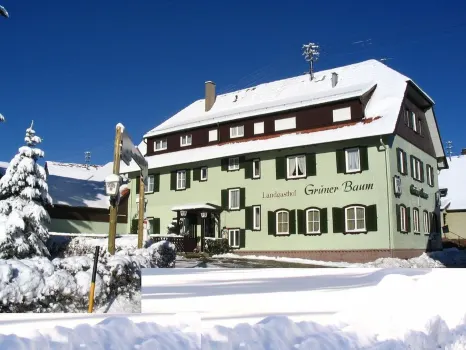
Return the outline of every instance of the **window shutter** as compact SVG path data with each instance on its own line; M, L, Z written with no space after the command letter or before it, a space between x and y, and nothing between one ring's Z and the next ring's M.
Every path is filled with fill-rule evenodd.
M296 234L296 210L290 210L289 213L289 233L292 234Z
M404 156L403 159L404 171L404 175L408 175L408 174L407 153L403 151L402 151Z
M411 217L410 208L408 207L406 207L406 224L407 232L410 232L411 230Z
M160 234L160 218L154 218L150 221L152 221L152 233L155 234Z
M366 227L367 231L377 231L378 228L377 223L378 222L376 205L371 205L366 207L365 213L366 223Z
M185 171L186 181L186 189L190 188L191 180L191 171L192 170L188 169Z
M240 229L240 235L239 244L239 248L245 248L245 246L246 234L245 229Z
M410 159L410 163L411 175L413 179L414 177L414 158L411 154Z
M306 155L306 177L313 176L317 175L316 174L316 155L315 153L311 153Z
M246 162L247 164L245 156L240 156L239 159L239 167L240 169L244 169L246 166Z
M133 219L131 223L130 233L133 234L138 234L138 219Z
M159 174L154 174L154 192L159 192L160 190L160 174L158 173Z
M246 162L245 163L244 167L245 171L244 173L245 175L245 179L252 179L253 177L253 161L251 160Z
M337 150L336 153L336 161L337 173L345 173L346 171L345 150Z
M400 148L398 148L396 149L397 161L397 169L400 174L402 174L401 162L402 162L401 156L401 152L402 152Z
M401 232L401 215L400 211L401 209L400 205L397 204L396 207L396 215L397 227L397 231L400 232Z
M228 158L224 158L222 159L221 160L221 171L228 171L229 158L228 160Z
M201 168L194 168L193 171L193 181L200 181L201 177Z
M253 215L254 215L252 206L250 206L245 208L245 228L248 230L253 230Z
M139 194L140 190L139 192L140 186L140 178L139 174L136 178L136 194Z
M424 164L423 162L420 162L420 178L421 182L424 182L425 177Z
M320 210L320 227L321 233L328 233L328 221L327 208L323 208L321 209Z
M172 171L170 175L170 190L175 191L176 189L177 177L177 173L176 171Z
M223 210L228 210L229 199L228 197L229 195L228 190L221 190L221 206Z
M430 170L431 176L431 186L434 187L435 185L435 181L434 168L431 166L430 165L431 171Z
M298 209L297 211L296 209L297 223L298 234L305 234L306 232L306 224L305 211L300 209Z
M276 159L276 179L285 179L286 177L286 159L283 157L279 157L277 158Z
M343 233L344 231L344 226L345 228L344 222L345 218L344 217L344 210L341 208L334 207L333 209L332 207L333 231L335 233Z
M276 217L274 212L270 211L268 211L268 235L275 235L276 233Z
M368 150L368 148L366 147L361 147L359 148L360 156L360 160L361 170L364 171L369 170Z
M240 188L240 209L245 209L245 204L246 200L245 195L245 188Z

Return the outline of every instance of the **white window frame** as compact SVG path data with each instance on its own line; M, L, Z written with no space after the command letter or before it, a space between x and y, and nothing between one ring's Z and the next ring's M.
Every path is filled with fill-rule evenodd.
M231 248L239 248L240 246L240 229L236 229L236 228L234 229L229 229L228 232L228 242ZM232 237L233 234L233 239L231 239Z
M401 232L408 232L407 227L407 209L405 206L401 205L400 205L399 209L400 223L400 228Z
M407 156L405 152L403 150L399 149L398 151L400 155L400 173L403 175L407 173L405 167L405 161Z
M207 181L208 177L208 168L206 167L201 167L200 170L200 180L203 181ZM204 177L203 170L205 170L205 175Z
M260 178L261 174L261 164L260 159L253 159L252 164L253 168L253 172L252 177L255 179ZM256 172L256 163L258 163L258 172Z
M413 232L416 233L420 233L420 222L419 209L417 208L413 208Z
M240 125L236 126L230 127L230 138L235 138L244 137L244 125Z
M155 176L153 175L149 175L146 179L145 183L144 184L145 189L145 193L153 193L155 188ZM152 189L151 187L152 184Z
M351 206L346 208L345 209L345 232L367 232L366 221L366 208L362 206ZM356 215L358 207L363 209L363 217L364 227L362 228L357 228L357 223L358 219ZM355 222L355 228L351 231L348 227L348 221L350 220L354 220ZM348 214L349 210L354 210L355 212L355 218L353 219L348 219Z
M168 142L166 138L158 140L156 140L154 142L154 152L160 151L167 150L167 146ZM160 144L160 146L158 149L157 145Z
M291 179L304 178L306 177L306 155L297 155L295 156L290 156L286 158L287 175L287 179ZM290 161L293 160L294 160L296 168L297 170L298 168L298 158L302 158L300 157L304 158L304 165L305 163L303 174L301 175L294 175L290 174Z
M229 158L228 159L228 171L236 171L240 169L240 166L239 157L231 157Z
M425 211L423 211L423 215L424 229L424 234L426 235L430 235L430 217L429 212Z
M417 132L418 131L417 126L416 113L412 111L410 111L410 115L412 126L413 131Z
M289 235L290 233L290 212L285 210L280 210L275 213L276 225L276 235ZM278 221L279 215L279 214L283 213L286 213L287 217L287 223L286 221L287 226L287 231L279 231L279 219ZM282 220L282 224L286 223L283 221Z
M421 161L418 159L414 157L412 159L413 164L412 165L414 171L412 175L413 178L418 181L421 181Z
M361 171L361 162L360 149L358 148L350 148L345 150L345 165L346 173L350 173L359 172ZM353 151L357 151L358 157L358 168L356 169L349 169L349 168L348 154Z
M241 205L240 204L241 201L240 194L241 196L239 187L234 189L229 189L228 192L228 206L229 210L239 210ZM238 196L237 206L233 207L232 204L232 193L234 193L234 192L238 194L237 196Z
M182 190L186 189L186 170L178 170L176 174L176 189L178 190Z
M433 186L434 184L433 171L433 167L427 164L426 166L426 170L427 180L429 186Z
M264 122L262 121L263 122L258 122L254 123L254 134L256 135L260 134L264 134Z
M319 209L315 208L311 208L307 210L306 211L306 217L305 215L306 223L306 233L308 234L312 234L321 233L321 229L320 216L321 214ZM315 225L312 225L312 229L310 226L309 228L309 213L313 212L317 212L318 214L318 221L312 220L312 223L316 223L317 221L319 229L316 231L313 230L313 226Z
M253 230L261 230L261 206L253 206ZM256 220L256 214L258 214L258 220Z
M218 141L218 129L211 129L213 130L209 130L209 135L208 133L209 141L209 142L213 142Z
M186 134L188 135L184 135L180 136L180 147L192 146L192 134Z

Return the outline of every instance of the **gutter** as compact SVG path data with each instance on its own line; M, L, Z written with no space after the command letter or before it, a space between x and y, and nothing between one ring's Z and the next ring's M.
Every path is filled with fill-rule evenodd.
M384 138L380 137L380 143L383 148L384 148L385 158L386 181L387 190L388 208L388 215L389 219L388 221L389 239L389 243L390 257L393 258L393 241L392 237L393 233L391 228L392 226L392 198L390 194L390 190L389 169L389 157L387 156L389 147L387 146L389 145L384 144L383 139Z

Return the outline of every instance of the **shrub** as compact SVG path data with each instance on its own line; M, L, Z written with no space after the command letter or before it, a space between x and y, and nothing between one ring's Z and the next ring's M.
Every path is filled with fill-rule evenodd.
M206 239L205 242L205 250L208 254L212 255L223 254L227 253L231 251L231 247L229 246L228 239L224 239L222 238L220 239Z

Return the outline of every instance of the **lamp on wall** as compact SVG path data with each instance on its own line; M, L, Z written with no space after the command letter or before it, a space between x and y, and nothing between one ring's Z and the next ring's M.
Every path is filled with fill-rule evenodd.
M206 217L207 219L207 214L209 213L205 212L201 212L201 218L205 219Z
M187 211L185 210L181 210L180 213L181 217L186 217L187 213Z

